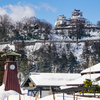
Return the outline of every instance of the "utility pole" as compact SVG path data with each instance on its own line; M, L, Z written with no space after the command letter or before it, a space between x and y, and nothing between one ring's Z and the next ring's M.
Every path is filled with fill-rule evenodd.
M92 59L90 55L89 59L89 63L90 73L90 80L91 78L91 67L93 64L92 63Z

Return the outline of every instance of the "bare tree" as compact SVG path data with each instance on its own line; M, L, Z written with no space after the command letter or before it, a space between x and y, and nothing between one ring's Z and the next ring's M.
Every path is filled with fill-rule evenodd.
M23 29L27 31L27 34L29 34L34 26L35 24L34 18L36 17L29 17L31 18L25 17L24 17L21 22L23 23Z
M16 22L16 30L21 31L23 27L23 23L21 22Z
M3 15L2 17L0 14L0 39L1 41L5 41L9 40L9 37L7 35L11 36L13 34L9 34L11 33L13 28L14 28L11 18L7 15Z

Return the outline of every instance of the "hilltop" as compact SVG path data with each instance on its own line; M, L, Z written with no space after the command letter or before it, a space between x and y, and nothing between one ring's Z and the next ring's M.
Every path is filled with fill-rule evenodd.
M84 69L90 66L89 63L90 55L92 59L92 64L96 64L99 63L100 59L100 30L99 21L97 25L90 24L87 20L87 19L83 17L82 12L79 10L74 10L74 12L72 12L72 16L68 19L63 15L60 15L56 21L55 26L56 27L52 28L52 25L44 20L41 20L33 17L27 18L25 18L21 21L14 24L10 21L9 16L6 15L1 17L5 19L4 22L2 19L2 22L0 26L0 37L1 51L3 50L6 52L12 49L17 51L17 52L22 54L22 56L19 60L19 62L21 62L18 66L18 70L22 72L26 75L31 71L42 72L66 72L73 73L77 72L78 73Z

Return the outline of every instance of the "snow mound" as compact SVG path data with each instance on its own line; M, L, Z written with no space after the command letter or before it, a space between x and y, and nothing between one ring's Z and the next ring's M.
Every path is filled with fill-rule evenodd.
M17 95L20 94L12 90L6 91L4 90L5 86L4 84L0 86L0 100L5 100L3 99L7 98L7 96L13 95Z
M20 94L12 90L8 90L10 91L6 91L0 92L0 100L5 100L3 99L8 98L6 97L12 95L16 95Z
M4 84L0 86L0 100L7 100L7 97L10 98L8 100L19 100L20 95L21 96L21 100L35 100L35 97L33 97L25 95L21 95L18 93L12 90L6 91L4 90L5 86ZM23 91L25 93L28 91Z
M4 91L5 85L3 83L0 87L0 93Z

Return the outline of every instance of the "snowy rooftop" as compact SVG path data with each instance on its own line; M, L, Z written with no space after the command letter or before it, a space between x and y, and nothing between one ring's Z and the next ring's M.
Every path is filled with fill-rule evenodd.
M83 20L84 19L85 21L85 18L79 15L80 16L71 16L70 19L82 19Z
M100 72L100 63L99 63L95 65L82 71L81 70L81 74L88 73L90 73L91 70L91 73L96 72Z
M91 81L95 81L99 76L100 78L100 73L98 74L86 74L75 80L68 83L66 83L66 85L75 86L83 85L86 78L87 79L91 79Z
M72 81L80 77L82 75L78 74L64 73L30 73L32 74L28 77L38 86L61 86L66 85L67 82Z

